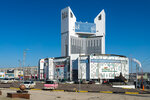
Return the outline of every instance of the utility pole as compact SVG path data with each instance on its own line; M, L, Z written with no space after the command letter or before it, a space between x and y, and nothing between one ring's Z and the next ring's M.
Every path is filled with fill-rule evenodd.
M26 51L24 49L23 54L23 82L24 80L24 75L25 75L24 71L25 61Z
M24 80L25 72L24 71L25 61L26 55L26 51L30 49L25 49L23 52L23 82Z
M131 75L132 73L132 56L131 58Z
M138 79L138 74L139 68L142 68L141 62L134 58L133 60L132 58L133 61L137 63L136 66L136 89L138 84L138 80L137 77ZM137 65L138 63L138 67Z
M82 73L80 72L80 74L78 73L78 75L80 75L80 79L78 79L79 80L79 89L78 89L79 91L78 92L80 92L80 88L82 87L80 85L81 85L81 75L80 75ZM79 60L78 60L79 62L78 62L79 64L78 64L78 70L79 70L79 67L81 72L81 68L80 67L82 66L80 66L80 55L79 55ZM79 78L79 76L78 77ZM78 71L79 72L79 71Z
M141 79L142 81L142 87L141 87L144 91L144 87L143 78L143 69L141 67L142 75Z
M138 81L138 67L136 63L136 87L137 89Z
M78 71L80 67L80 73L79 86L79 91L78 91L80 94L81 84L82 73L81 66L81 56L80 58L81 54L81 47L80 45L79 56L79 65L78 63L79 67L78 65ZM78 75L79 75L79 74L78 73Z
M132 55L130 60L131 64L131 74L129 74L130 76L130 82L132 79Z
M18 62L19 60L19 67L20 69L19 74L20 75L19 80L21 76L22 71L21 73L21 60L19 58ZM19 70L19 69L18 69L18 70Z

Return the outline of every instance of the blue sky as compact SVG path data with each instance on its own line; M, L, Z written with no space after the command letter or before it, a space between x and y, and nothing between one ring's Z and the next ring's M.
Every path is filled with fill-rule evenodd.
M144 62L143 65L144 71L150 72L150 38L149 40L150 34L150 0L0 0L0 67L14 67L19 66L18 59L23 60L23 50L27 48L30 49L27 53L26 58L26 66L33 66L38 65L38 60L42 58L49 57L56 57L61 56L61 38L60 29L61 31L60 24L60 15L61 9L66 8L64 7L70 6L74 13L78 21L87 22L93 22L98 13L104 8L106 15L106 54L118 54L136 58L142 62ZM135 70L135 68L132 69Z

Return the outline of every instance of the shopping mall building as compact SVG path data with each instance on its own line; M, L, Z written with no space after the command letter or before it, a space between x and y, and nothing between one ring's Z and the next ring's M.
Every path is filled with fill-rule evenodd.
M118 55L105 54L105 18L106 18L104 10L103 10L97 15L92 23L84 22L78 22L74 14L70 8L71 7L68 7L61 10L61 57L48 58L44 58L39 60L38 75L40 76L38 76L40 80L48 80L46 79L57 80L65 79L68 80L75 80L82 79L86 80L103 79L113 79L117 76L119 76L121 72L123 76L128 79L129 73L129 62L128 58L124 56Z

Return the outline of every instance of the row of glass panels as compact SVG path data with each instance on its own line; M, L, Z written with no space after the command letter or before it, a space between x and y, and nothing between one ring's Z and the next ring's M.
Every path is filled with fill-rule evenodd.
M96 24L94 23L85 23L79 22L75 22L75 32L81 32L92 33L96 33Z

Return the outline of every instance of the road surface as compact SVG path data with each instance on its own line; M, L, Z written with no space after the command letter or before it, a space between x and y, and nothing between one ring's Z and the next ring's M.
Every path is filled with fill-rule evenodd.
M113 94L97 93L85 93L69 92L64 92L58 91L60 92L55 91L54 93L54 91L50 91L36 90L29 90L30 95L31 93L30 100L150 100L150 94L129 94L131 95L123 94ZM2 93L2 95L0 95L0 100L26 100L28 99L13 98L13 99L6 97L8 92L16 92L16 90L12 89L1 89Z

